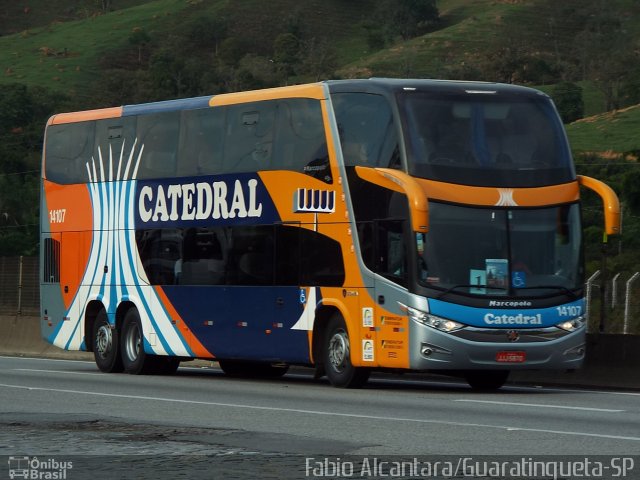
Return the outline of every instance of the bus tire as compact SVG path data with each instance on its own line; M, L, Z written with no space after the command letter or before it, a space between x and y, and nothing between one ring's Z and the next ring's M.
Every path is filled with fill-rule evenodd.
M226 375L233 377L256 378L276 378L281 377L287 373L289 366L287 365L274 365L269 363L237 360L219 360L218 362L220 367Z
M95 319L93 324L92 339L92 347L96 364L101 371L107 373L119 373L123 371L123 364L119 346L119 338L118 331L109 324L106 311L101 309Z
M121 348L122 360L125 372L136 375L143 374L151 374L157 372L158 368L158 361L156 357L148 354L144 351L142 326L137 308L130 308L125 315L123 322L121 334Z
M345 323L341 315L337 313L330 318L325 331L323 354L324 365L326 374L329 381L334 387L345 388L358 388L364 385L368 379L370 373L369 369L358 367L354 367L351 362L350 342Z
M474 390L485 391L490 391L497 390L503 386L509 377L510 371L508 370L472 370L465 372L464 376L467 382Z

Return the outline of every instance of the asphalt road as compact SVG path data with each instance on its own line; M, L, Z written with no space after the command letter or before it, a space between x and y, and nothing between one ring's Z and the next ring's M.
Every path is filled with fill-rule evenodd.
M334 389L324 380L313 380L310 371L298 370L278 380L230 379L215 368L189 368L187 363L173 376L139 376L100 373L92 362L0 357L0 455L74 459L76 467L66 478L82 478L90 470L92 478L166 478L220 478L287 478L306 478L332 472L312 469L314 465L345 467L339 459L394 456L430 458L437 456L502 458L552 455L561 458L603 455L623 456L640 454L640 392L630 392L508 386L495 393L475 393L462 382L416 377L376 376L361 390ZM640 472L640 457L635 457L635 473ZM327 455L336 463L321 463ZM126 459L135 459L137 466L128 465ZM0 479L5 468L0 463ZM96 462L102 466L95 474Z

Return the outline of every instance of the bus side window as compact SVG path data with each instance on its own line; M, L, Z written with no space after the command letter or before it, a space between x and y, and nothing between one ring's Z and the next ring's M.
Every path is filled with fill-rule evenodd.
M401 285L406 286L408 282L406 247L406 243L404 239L404 227L407 221L401 220L384 220L375 222L376 240L376 272L383 276L391 279Z
M213 175L222 172L223 164L223 143L225 128L225 121L226 107L218 107L187 111L182 113L179 158L177 176Z
M300 262L301 266L301 284L307 286L311 285L332 286L343 286L345 277L344 261L341 247L339 242L331 238L314 231L310 225L307 226L311 228L300 228L301 242L300 248L301 252Z
M117 165L121 160L121 175L124 175L125 166L131 152L135 138L135 134L136 122L134 117L123 117L119 118L104 119L96 122L95 137L93 153L97 163L98 159L98 148L100 150L105 168L108 166L110 151L113 159L114 166L114 175L117 175Z
M381 95L360 93L337 93L332 95L333 102L340 135L340 139L344 160L346 166L360 166L394 168L401 168L397 135L392 112L387 99Z
M45 150L45 158L46 178L51 181L64 184L81 183L88 181L87 163L90 167L92 157L98 154L93 152L94 143L95 121L48 126Z
M276 103L275 101L263 101L229 106L227 113L227 129L225 137L224 166L224 171L228 173L235 172L251 172L271 169Z
M273 169L281 169L302 172L328 183L332 183L332 179L320 102L313 99L290 99L278 101L278 116L276 132L276 143Z
M180 119L180 112L165 112L157 114L143 115L138 116L137 134L140 144L145 145L138 173L138 178L164 178L176 175L177 161L177 153Z

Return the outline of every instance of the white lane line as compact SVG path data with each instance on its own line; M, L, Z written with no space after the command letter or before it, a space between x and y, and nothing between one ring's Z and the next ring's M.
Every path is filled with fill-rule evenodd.
M530 386L522 385L506 384L503 391L511 391L515 390L522 391L538 391L564 393L589 393L603 395L634 396L640 396L640 392L619 391L611 390L597 390L585 388L580 388L558 387L536 385ZM6 359L13 360L17 359L24 360L30 360L40 362L64 362L85 363L95 365L94 361L75 359L57 359L37 357L17 356L0 355L0 359ZM466 385L465 381L461 383L452 382L437 382L429 380L379 379L385 381L402 383L404 384L412 382L422 384L455 385L453 386ZM206 369L221 370L211 367L198 367L188 366L188 362L184 362L182 368L198 370ZM290 372L287 376L293 376Z
M22 385L0 384L0 387L20 389L31 391L51 392L112 398L116 398L195 405L211 406L228 408L303 414L323 416L372 420L388 422L401 422L423 424L434 424L465 427L487 428L510 431L546 433L575 436L603 438L619 440L636 441L640 442L640 437L601 434L595 433L541 429L523 428L514 426L494 425L421 419L397 417L388 417L371 415L310 410L240 404L236 404L168 398L83 391L79 390L58 389L39 387L31 387Z
M63 374L82 375L104 375L104 373L98 372L81 372L73 371L51 370L37 369L19 368L15 368L11 371L33 372L44 373Z
M65 362L84 363L95 364L95 362L87 360L75 359L59 359L38 357L18 356L20 355L12 356L0 355L0 359L21 360L33 360L43 362Z
M458 402L477 403L484 404L501 405L523 407L546 408L563 409L587 411L591 411L613 413L620 413L626 410L585 407L561 405L541 404L520 403L516 402L494 401L470 399L455 399L454 401Z

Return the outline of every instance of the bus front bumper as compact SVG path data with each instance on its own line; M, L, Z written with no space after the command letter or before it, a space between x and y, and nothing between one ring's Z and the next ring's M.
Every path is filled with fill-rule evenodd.
M410 356L410 369L415 370L433 370L504 369L515 370L536 369L559 370L576 369L581 367L585 357L586 340L584 327L572 333L561 331L555 327L536 329L493 329L467 328L450 333L442 332L430 327L410 322L412 342Z

